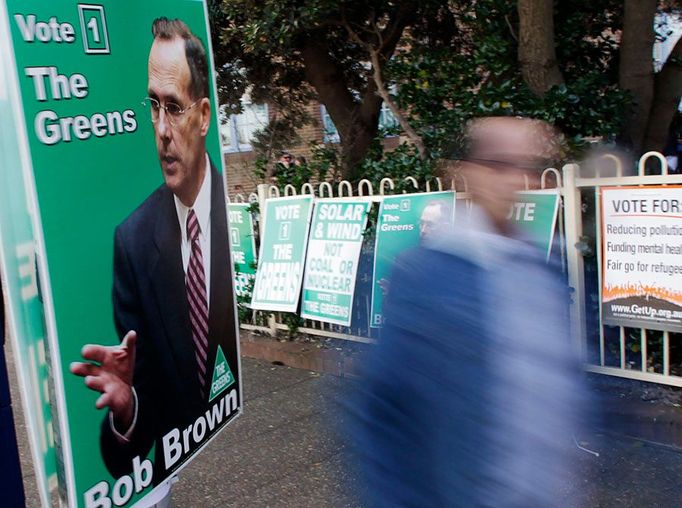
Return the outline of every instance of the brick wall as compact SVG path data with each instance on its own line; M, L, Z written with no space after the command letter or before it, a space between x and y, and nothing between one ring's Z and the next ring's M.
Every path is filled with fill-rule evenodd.
M224 157L228 186L228 194L232 199L240 192L246 199L250 193L255 192L258 184L266 183L266 179L258 178L254 173L254 167L255 155L253 151L245 152L225 152ZM303 156L309 160L311 156L310 145L311 141L322 142L324 135L321 114L321 105L313 100L306 109L314 121L299 130L301 141L299 145L290 147L288 151L295 156ZM385 150L391 150L398 146L400 142L405 140L398 137L390 137L383 142ZM276 114L275 108L271 106L268 111L271 121ZM277 159L279 154L274 155Z
M266 183L265 179L258 178L254 173L254 167L255 155L253 151L243 152L224 152L225 167L227 172L228 194L232 199L238 193L242 193L245 198L252 192L256 192L256 186L261 183ZM312 101L307 108L308 112L314 120L298 131L301 141L300 145L291 147L287 150L294 156L303 156L309 159L311 155L309 146L311 141L323 141L323 133L320 104ZM275 107L269 107L268 111L271 121L276 114Z

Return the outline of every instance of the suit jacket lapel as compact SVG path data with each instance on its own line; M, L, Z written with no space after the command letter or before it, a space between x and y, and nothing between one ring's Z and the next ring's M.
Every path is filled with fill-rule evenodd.
M232 290L232 286L228 242L227 217L222 177L211 163L212 178L211 201L211 286L209 318L209 339L211 343L211 352L208 365L209 381L218 344L225 339L219 335L230 329L225 327L225 321L233 311L229 304L228 296Z
M152 281L156 294L156 298L167 341L167 349L171 351L178 372L177 381L184 388L191 401L199 392L196 364L189 315L181 250L181 234L172 193L168 188L155 228L155 243L158 250L158 259L152 275Z

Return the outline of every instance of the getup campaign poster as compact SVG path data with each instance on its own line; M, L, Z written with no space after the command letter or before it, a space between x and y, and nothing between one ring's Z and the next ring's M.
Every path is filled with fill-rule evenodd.
M13 72L13 62L9 45L0 39L0 286L3 290L8 334L7 341L11 343L29 439L38 493L43 505L48 505L51 490L57 486L55 444L50 398L49 374L43 306L38 281L35 237L31 218L35 211L30 209L22 169L22 162L27 156L18 150L19 138L17 127L21 120L19 112L12 106L18 102L18 90L10 85L8 75ZM23 474L28 476L31 470L24 470Z
M350 326L358 264L371 201L358 199L330 199L319 199L315 204L306 257L301 312L302 317L339 325Z
M682 186L643 187L603 188L601 192L602 234L602 319L608 324L682 332Z
M517 193L517 200L510 210L509 217L529 238L532 243L549 259L551 252L556 226L556 222L559 206L559 195L556 189L545 190L527 191Z
M242 404L234 290L212 59L206 5L200 0L107 0L92 4L74 1L4 0L0 2L0 47L11 57L5 84L11 91L20 166L9 170L22 172L37 249L38 285L44 309L63 463L65 501L70 506L128 506L148 495L185 464L241 411Z
M307 243L314 198L308 195L267 199L262 216L264 221L263 234L261 239L256 278L251 305L252 309L291 312L297 311L303 277Z
M401 253L418 245L444 225L454 223L455 203L455 193L451 191L387 196L383 198L379 211L376 233L371 313L371 327L381 327L383 323L382 305L383 299L390 290L389 280L393 263Z
M228 203L230 237L231 241L231 248L235 279L234 280L236 295L241 297L249 294L249 286L255 280L256 266L256 251L253 219L250 210L250 205L245 203Z

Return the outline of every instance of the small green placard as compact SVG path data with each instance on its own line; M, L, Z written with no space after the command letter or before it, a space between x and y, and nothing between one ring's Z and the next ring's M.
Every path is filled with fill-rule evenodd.
M452 224L454 219L455 193L451 191L426 193L396 195L384 197L380 207L376 235L371 313L371 327L381 327L383 323L383 313L382 309L384 296L388 294L388 284L394 260L403 252L418 245L430 236L437 233L443 224Z
M229 228L234 276L235 292L237 296L244 297L249 294L248 288L251 282L255 280L256 272L255 266L256 256L253 221L249 208L250 205L245 203L232 203L228 205L229 217Z
M233 384L235 380L233 375L227 362L221 347L218 346L214 368L209 398L209 402L216 398L221 393L225 391L229 386Z
M258 266L251 305L252 309L289 312L296 312L297 310L303 277L307 243L314 198L308 195L267 199L265 203L263 234L258 259Z
M517 200L510 210L509 219L514 222L536 247L542 251L548 261L551 252L559 204L559 195L556 189L546 190L526 191L517 193Z

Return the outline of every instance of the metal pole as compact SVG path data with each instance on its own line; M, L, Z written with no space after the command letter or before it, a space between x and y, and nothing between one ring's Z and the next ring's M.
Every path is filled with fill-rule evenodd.
M572 332L577 344L582 362L587 360L586 328L585 313L585 287L583 257L577 246L582 235L582 210L580 189L576 187L576 175L579 166L573 164L563 166L564 196L564 204L567 266L568 270L568 282L573 291L570 309Z
M259 236L262 242L265 214L265 202L268 198L268 194L269 184L259 184L257 187L258 200L259 206L259 217L260 215L259 224Z

